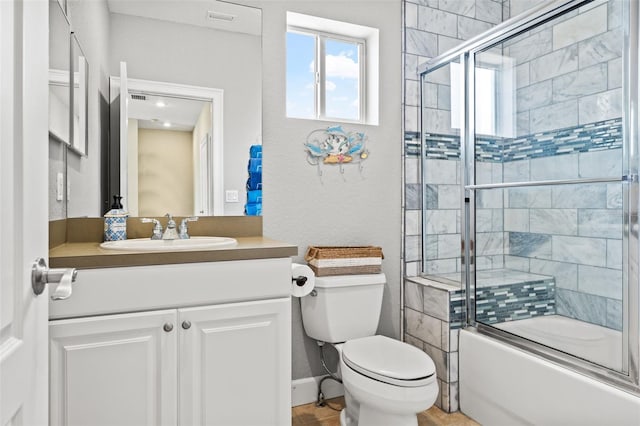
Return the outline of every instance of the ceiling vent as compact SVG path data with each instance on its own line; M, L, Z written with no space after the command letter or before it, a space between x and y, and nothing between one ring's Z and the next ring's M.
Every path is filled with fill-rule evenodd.
M222 20L230 22L234 20L237 16L236 15L219 12L212 11L208 11L207 14L207 18L210 20Z
M132 100L146 101L147 98L146 95L138 94L131 94L130 96Z

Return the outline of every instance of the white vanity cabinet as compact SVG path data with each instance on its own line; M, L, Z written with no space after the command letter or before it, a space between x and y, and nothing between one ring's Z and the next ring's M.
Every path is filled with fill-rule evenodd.
M290 423L291 366L290 259L262 259L254 261L234 261L80 271L72 297L65 301L51 302L50 341L50 425L285 425ZM121 295L128 302L116 303L117 298L110 297L109 287L129 289ZM134 308L130 299L137 301Z

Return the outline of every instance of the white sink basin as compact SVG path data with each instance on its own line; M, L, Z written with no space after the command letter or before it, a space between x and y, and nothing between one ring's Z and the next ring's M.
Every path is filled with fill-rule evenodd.
M100 244L100 248L111 250L138 251L173 251L196 250L202 250L235 246L237 242L234 238L222 237L205 237L192 237L189 239L163 240L153 240L146 238L104 242Z

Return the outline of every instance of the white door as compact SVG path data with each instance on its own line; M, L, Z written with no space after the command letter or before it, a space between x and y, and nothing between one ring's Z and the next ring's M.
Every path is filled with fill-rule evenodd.
M178 320L180 324L179 347L180 370L179 425L270 426L290 425L291 381L290 298L280 299L229 304L178 310Z
M150 426L175 425L177 414L177 342L176 309L138 313L134 313L52 321L50 327L50 382L50 425L105 426Z
M47 392L48 388L47 338L48 291L36 297L31 288L31 265L37 257L47 258L48 242L48 193L47 189L48 149L48 2L32 0L0 1L0 252L0 425L46 425L48 412Z

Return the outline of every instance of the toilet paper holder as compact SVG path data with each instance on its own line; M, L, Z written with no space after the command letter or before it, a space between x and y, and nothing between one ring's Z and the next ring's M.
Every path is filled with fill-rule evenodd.
M296 277L292 277L292 281L296 283L296 285L301 287L305 285L308 279L306 276L301 276L303 275Z

